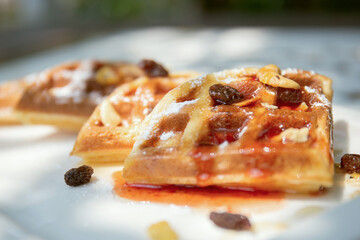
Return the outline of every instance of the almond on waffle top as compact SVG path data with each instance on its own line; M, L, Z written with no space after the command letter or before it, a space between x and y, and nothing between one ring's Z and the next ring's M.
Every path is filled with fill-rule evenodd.
M307 192L316 191L321 187L331 187L333 175L332 126L331 101L332 97L331 80L324 76L303 70L289 69L282 71L275 65L269 65L262 68L242 68L205 75L189 81L169 92L158 104L153 111L145 120L140 134L129 156L125 162L123 173L125 179L128 183L160 185L175 184L201 186L215 185L229 187L249 188L262 190Z

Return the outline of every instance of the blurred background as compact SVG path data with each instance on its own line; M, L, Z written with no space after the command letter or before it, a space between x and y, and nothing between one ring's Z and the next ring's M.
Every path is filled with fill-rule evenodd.
M354 0L166 0L0 0L0 81L19 77L29 73L41 70L54 64L69 60L88 58L113 59L137 62L142 58L154 58L174 70L189 69L206 72L241 66L259 66L271 63L284 67L294 67L314 70L333 78L336 90L335 101L346 102L351 100L360 110L360 1Z
M76 41L92 36L106 33L114 30L155 26L179 26L194 27L215 26L219 27L230 26L284 26L288 27L315 26L360 27L360 1L354 0L225 0L89 0L0 0L0 62Z

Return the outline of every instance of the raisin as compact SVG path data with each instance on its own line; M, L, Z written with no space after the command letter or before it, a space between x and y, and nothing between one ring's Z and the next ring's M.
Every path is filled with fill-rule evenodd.
M239 214L223 213L211 212L210 214L210 218L215 224L216 225L223 228L235 230L250 230L251 228L251 224L249 220L246 216Z
M359 173L360 171L360 155L356 154L346 154L342 156L341 161L341 165L340 163L341 168L342 168L347 171L345 172L352 173L356 172Z
M67 185L72 186L79 186L87 183L90 182L91 178L91 176L93 173L93 168L89 166L85 165L84 165L77 168L73 168L67 171L64 176L65 181Z
M302 94L301 90L297 89L278 88L277 89L277 98L278 102L283 103L298 104L302 102Z
M220 84L213 84L209 89L209 93L211 97L215 102L217 104L228 105L242 101L244 98L243 94L242 94L237 90L229 86L224 85Z
M168 72L163 66L152 60L143 59L138 65L141 69L142 68L149 77L165 77L169 75Z

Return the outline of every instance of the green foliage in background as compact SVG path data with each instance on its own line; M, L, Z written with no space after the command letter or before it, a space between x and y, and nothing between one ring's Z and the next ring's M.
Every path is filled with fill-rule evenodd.
M208 9L212 11L225 10L230 11L247 12L251 13L274 12L284 12L288 11L295 12L316 12L320 13L327 12L360 12L360 1L356 0L203 0L203 5Z
M356 0L269 0L77 0L77 11L80 15L94 18L114 20L117 19L127 19L136 18L142 16L168 16L173 12L184 10L191 8L198 8L202 13L222 11L248 13L262 13L267 12L271 13L294 12L309 12L320 13L343 12L360 12L360 1Z
M149 0L78 0L78 12L83 15L91 16L92 18L96 17L101 18L105 17L105 18L110 20L119 19L125 19L134 18L145 15L153 14L158 15L156 14L164 15L164 12L173 8L177 1L167 0L155 0L153 1Z

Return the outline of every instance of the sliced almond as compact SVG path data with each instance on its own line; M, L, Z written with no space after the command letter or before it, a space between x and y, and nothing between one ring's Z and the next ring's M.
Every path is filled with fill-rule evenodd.
M97 82L102 85L109 85L118 83L120 80L116 73L111 67L107 66L102 66L96 73L95 78L96 82Z
M243 107L251 104L254 103L260 99L260 95L254 97L250 99L249 99L233 104L234 105L241 107Z
M145 74L143 70L137 66L129 64L129 65L124 66L119 69L118 70L118 74L119 74L124 77L135 77L144 76L144 74Z
M267 65L259 70L256 76L260 79L258 80L263 83L274 87L278 87L295 89L299 89L300 85L296 82L290 79L284 77L280 75L280 69L275 65Z
M289 128L279 134L279 135L274 137L273 140L282 141L288 141L300 143L302 142L306 142L308 139L309 133L309 129L306 127L304 127L300 129L293 128Z
M262 105L262 106L269 109L278 109L278 106L272 105L265 102L260 104Z
M109 100L104 100L100 107L100 115L102 123L106 126L117 126L119 125L121 121L121 117L118 114L115 109L112 105Z
M304 102L302 102L297 108L297 110L301 111L305 111L309 108L307 104Z

